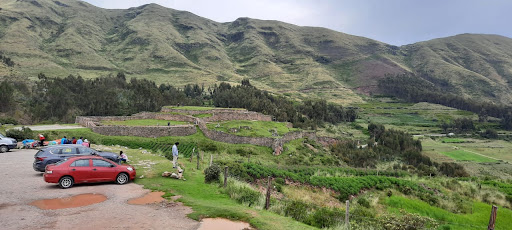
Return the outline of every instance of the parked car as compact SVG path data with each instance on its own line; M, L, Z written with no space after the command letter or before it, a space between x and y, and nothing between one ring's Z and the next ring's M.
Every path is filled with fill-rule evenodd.
M0 135L0 153L3 153L8 151L11 149L17 148L16 147L17 145L17 141L15 139L6 137L1 134Z
M80 145L67 144L65 145L60 145L50 146L43 148L35 154L34 158L35 158L33 165L34 171L44 172L46 165L56 163L67 158L77 156L84 156L97 155L103 157L112 161L117 162L119 157L116 153L99 151Z
M114 181L119 184L125 184L135 179L136 173L135 169L129 165L121 165L99 156L80 156L76 157L66 158L54 164L48 165L44 173L44 180L48 183L58 183L61 188L66 189L71 187L75 184L84 183L109 182Z

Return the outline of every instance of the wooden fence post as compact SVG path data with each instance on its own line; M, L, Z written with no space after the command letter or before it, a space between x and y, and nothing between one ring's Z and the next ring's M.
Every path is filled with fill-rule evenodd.
M266 197L265 205L265 209L268 210L270 205L270 201L271 189L271 176L268 176L268 183Z
M209 166L211 167L212 166L213 158L213 154L211 154Z
M493 205L491 210L491 214L488 227L488 230L494 230L495 228L495 224L497 213L497 206Z
M346 200L346 207L345 220L345 224L348 230L349 228L350 230L349 215L349 206L350 206L349 202L350 204L349 200Z
M201 169L200 168L200 151L198 151L197 156L197 170Z
M195 147L194 147L190 157L190 161L191 163L195 152Z
M250 163L250 161L251 155L249 153L248 158L248 163Z
M224 173L224 188L228 187L227 186L228 169L228 166L225 166Z

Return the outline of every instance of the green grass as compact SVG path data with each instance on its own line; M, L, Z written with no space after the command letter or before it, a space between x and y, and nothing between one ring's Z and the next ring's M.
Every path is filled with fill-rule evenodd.
M184 166L184 176L187 181L164 178L159 175L163 172L172 170L172 163L168 160L162 157L151 154L141 154L140 151L134 151L129 153L132 160L135 164L140 161L145 160L149 160L156 163L151 169L137 168L137 176L145 175L144 179L136 179L136 183L143 185L147 188L153 190L163 191L170 194L183 196L178 201L182 202L193 209L193 213L188 215L191 219L200 220L201 218L216 217L220 217L235 220L245 221L259 229L314 229L314 228L274 213L249 207L239 204L225 193L223 188L218 183L208 184L204 184L204 178L203 171L206 165L206 159L202 164L200 170L195 169L196 165L195 160L191 163L186 159L180 159L179 162Z
M396 213L399 213L399 210L404 210L408 212L415 213L433 218L440 222L441 226L439 229L446 229L442 226L449 226L452 230L486 229L490 217L491 205L486 204L479 202L473 202L473 212L470 214L455 214L440 208L434 207L422 201L410 199L403 197L393 196L386 199L385 203L388 207L388 211ZM496 229L512 229L512 211L508 209L500 207L497 212Z
M278 135L281 136L289 132L299 130L294 128L288 128L285 123L274 122L266 121L240 121L229 121L225 122L211 123L207 124L208 129L213 130L229 133L240 136L261 137L273 137L271 130L276 130ZM233 132L230 130L236 128L239 132ZM216 127L218 123L221 127ZM248 127L251 129L244 128L242 127Z
M212 110L221 109L239 110L243 110L245 109L237 108L225 108L211 107L193 106L178 106L180 107L174 106L165 106L165 108L175 109L179 110L183 110L200 111Z
M187 122L178 121L166 120L146 119L139 119L135 120L115 121L104 121L100 122L104 125L131 126L167 126L168 122L171 125L179 125L190 124Z
M197 114L193 115L194 117L201 118L205 118L213 116L214 115L210 113L206 113L204 114Z
M456 138L443 138L442 141L444 143L463 143L467 141L465 140L464 140Z
M482 156L469 152L462 150L453 150L455 151L445 152L441 152L441 153L454 159L460 161L465 161L484 162L496 162L496 160Z

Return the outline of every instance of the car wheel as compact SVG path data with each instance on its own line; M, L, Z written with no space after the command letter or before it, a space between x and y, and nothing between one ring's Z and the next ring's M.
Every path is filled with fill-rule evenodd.
M128 175L125 173L122 173L118 174L118 175L116 179L116 183L120 184L120 185L128 183L129 179Z
M59 186L64 189L65 189L69 188L73 186L74 182L73 178L69 176L66 176L62 177L59 181Z
M0 153L4 153L8 151L9 150L7 146L0 146Z

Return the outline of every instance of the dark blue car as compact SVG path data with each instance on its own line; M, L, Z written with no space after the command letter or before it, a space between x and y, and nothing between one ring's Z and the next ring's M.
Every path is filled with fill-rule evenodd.
M112 161L117 162L119 157L116 153L99 151L81 145L67 144L63 145L48 146L42 149L37 152L34 156L35 160L33 164L34 171L45 172L46 165L55 163L67 158L75 156L79 156L96 155L103 157Z

